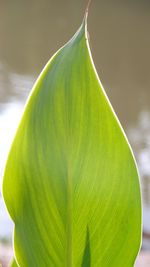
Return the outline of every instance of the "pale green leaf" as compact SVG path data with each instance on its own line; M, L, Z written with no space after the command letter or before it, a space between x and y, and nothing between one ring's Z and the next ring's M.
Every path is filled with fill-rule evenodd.
M133 267L141 243L141 200L138 173L131 149L120 125L112 109L96 73L91 57L87 36L85 20L79 30L69 42L53 56L42 72L33 89L28 101L20 124L10 151L6 166L3 184L3 194L9 213L15 224L14 237L15 254L20 267Z

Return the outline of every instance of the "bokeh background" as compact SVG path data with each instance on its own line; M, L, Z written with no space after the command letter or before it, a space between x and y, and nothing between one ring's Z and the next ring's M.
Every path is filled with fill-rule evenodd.
M150 266L149 249L150 251L150 0L93 0L90 10L88 23L88 27L90 38L90 44L95 64L107 94L124 128L135 154L139 168L143 195L143 240L141 256L138 263L143 267ZM20 118L22 110L28 95L36 79L43 67L56 50L66 42L72 36L79 26L82 20L87 1L83 0L0 0L0 183L2 180L2 175L7 154ZM6 267L12 255L11 235L13 226L6 211L3 201L0 194L0 259Z

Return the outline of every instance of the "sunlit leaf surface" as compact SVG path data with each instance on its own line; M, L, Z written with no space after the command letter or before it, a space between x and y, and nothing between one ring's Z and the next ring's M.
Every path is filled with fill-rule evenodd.
M20 267L133 267L140 246L141 236L141 201L138 174L133 156L130 147L100 83L91 58L87 36L85 20L79 30L69 42L53 56L42 72L35 85L28 101L14 141L11 148L6 166L3 184L3 194L9 213L15 224L14 236L15 254Z

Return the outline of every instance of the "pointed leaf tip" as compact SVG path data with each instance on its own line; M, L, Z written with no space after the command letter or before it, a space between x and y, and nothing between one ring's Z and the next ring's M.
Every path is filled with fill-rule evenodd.
M83 20L82 26L84 27L85 33L86 38L88 39L87 25L88 16L89 14L89 10L92 0L89 0L86 8Z
M84 26L88 25L87 24L88 14L88 10L87 8L84 15L83 22Z
M86 8L86 12L84 12L88 14L90 6L92 2L92 0L89 0Z

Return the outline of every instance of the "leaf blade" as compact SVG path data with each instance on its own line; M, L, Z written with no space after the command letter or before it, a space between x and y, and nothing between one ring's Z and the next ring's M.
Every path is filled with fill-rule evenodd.
M47 65L36 83L28 102L9 155L6 167L3 185L3 195L10 214L15 224L15 249L17 261L21 267L30 266L56 266L73 267L88 264L92 267L107 266L129 267L133 266L140 245L141 229L141 198L137 171L134 159L130 147L99 81L91 57L84 22L79 30L71 40L60 50L55 55ZM129 247L134 249L129 251Z

